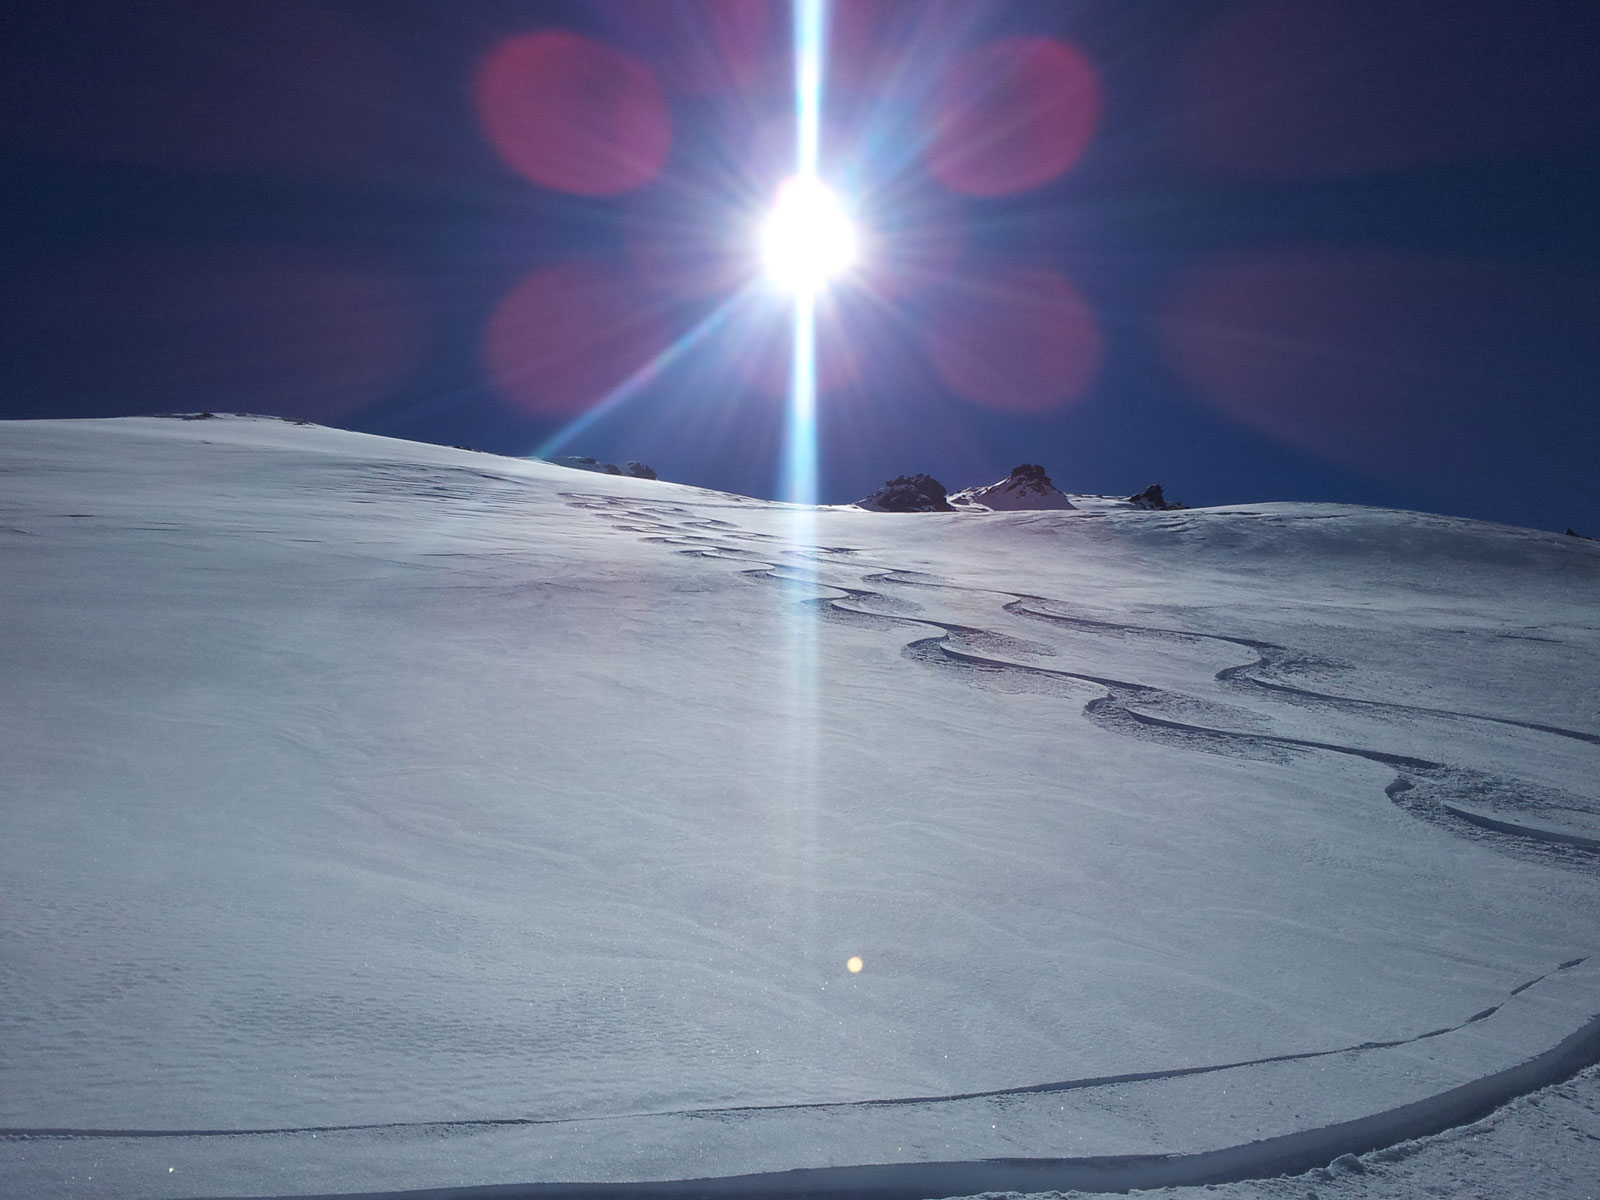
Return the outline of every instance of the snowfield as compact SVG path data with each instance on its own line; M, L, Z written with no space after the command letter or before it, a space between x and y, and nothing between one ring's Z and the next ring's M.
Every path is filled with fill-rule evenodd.
M637 1193L755 1195L827 1187L884 1195L1174 1186L1291 1175L1468 1123L1600 1060L1600 543L1417 513L1295 503L1155 513L1075 496L1076 511L894 515L781 504L260 418L144 419L0 425L0 1191L16 1196L236 1196L542 1182L702 1180L813 1168L820 1172ZM1600 1124L1563 1151L1564 1177L1529 1167L1528 1194L1591 1196L1600 1163ZM1512 1146L1550 1140L1529 1098L1491 1118ZM1446 1168L1367 1193L1347 1164L1331 1195L1421 1195ZM1226 1195L1304 1195L1298 1180L1234 1184ZM1449 1164L1454 1132L1392 1162ZM1593 1071L1561 1086L1594 1112Z

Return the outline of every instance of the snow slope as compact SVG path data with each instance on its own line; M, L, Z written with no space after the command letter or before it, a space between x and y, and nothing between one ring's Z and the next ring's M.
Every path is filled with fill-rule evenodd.
M948 499L952 507L996 511L1070 510L1076 507L1067 496L1056 488L1040 466L1024 464L1015 468L1007 477L992 484L967 488L951 494Z
M1124 1187L1204 1180L1186 1167L1222 1150L1241 1179L1287 1144L1316 1156L1353 1122L1374 1147L1462 1119L1447 1097L1525 1091L1600 1056L1600 547L1575 539L1412 513L1302 503L1207 510L920 514L817 510L269 420L146 419L0 425L0 731L7 757L0 823L0 1174L19 1194L192 1196L392 1189L533 1181L672 1180L812 1168L1024 1158L1115 1163ZM980 1191L1001 1171L832 1177Z

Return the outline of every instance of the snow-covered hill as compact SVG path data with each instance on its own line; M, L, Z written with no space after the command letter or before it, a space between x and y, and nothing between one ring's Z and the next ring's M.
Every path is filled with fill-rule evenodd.
M558 1180L660 1180L868 1164L965 1164L805 1178L934 1188L1138 1186L1270 1174L1454 1124L1600 1056L1600 546L1571 538L1412 513L1302 503L1160 513L1123 509L887 516L811 509L264 419L150 419L0 425L0 738L0 1178L15 1195L234 1195ZM1036 1176L983 1159L1056 1159Z
M948 500L953 507L1001 511L1069 510L1075 507L1069 498L1056 488L1042 467L1036 464L1023 464L1013 469L1007 477L992 484L967 488L952 494Z

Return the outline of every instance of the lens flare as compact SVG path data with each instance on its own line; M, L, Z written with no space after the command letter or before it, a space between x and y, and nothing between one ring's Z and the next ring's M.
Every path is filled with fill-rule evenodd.
M540 31L508 39L485 58L473 88L485 134L507 164L537 185L582 196L608 197L634 190L656 179L666 162L672 143L672 117L657 79L648 65L619 49L580 35L557 31Z
M514 408L538 417L576 417L634 374L640 363L651 363L674 340L666 311L641 293L630 273L613 265L578 261L530 272L502 302L490 322L482 345L486 376L498 396Z
M927 357L945 384L956 394L993 410L1040 415L1056 411L1088 393L1103 359L1103 336L1094 310L1065 277L1050 268L1026 264L999 264L965 272L958 285L949 286L922 334Z
M928 149L928 165L933 175L957 194L988 197L1016 194L1051 183L1071 168L1086 150L1098 123L1102 104L1097 76L1087 58L1072 45L1041 38L1006 38L980 46L953 62L942 75L937 89L935 135Z
M815 176L796 175L783 184L762 235L763 262L770 281L788 292L816 294L849 269L857 255L857 236L853 225L834 193Z

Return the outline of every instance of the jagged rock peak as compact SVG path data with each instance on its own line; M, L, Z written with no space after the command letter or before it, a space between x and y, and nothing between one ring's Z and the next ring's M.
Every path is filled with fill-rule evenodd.
M953 511L946 497L946 490L943 484L925 473L909 476L901 476L888 480L883 488L856 503L858 507L880 512L944 512Z
M1152 484L1144 491L1128 497L1129 502L1137 507L1153 510L1182 510L1187 506L1165 499L1161 484Z
M1019 464L1010 471L1009 478L1014 481L1026 481L1039 482L1046 486L1053 486L1051 481L1043 466L1038 464Z

